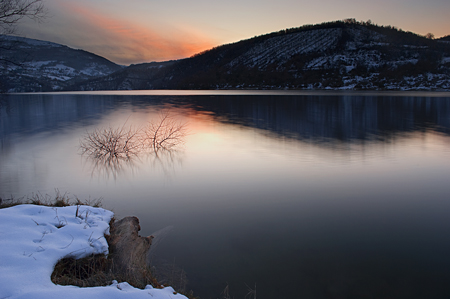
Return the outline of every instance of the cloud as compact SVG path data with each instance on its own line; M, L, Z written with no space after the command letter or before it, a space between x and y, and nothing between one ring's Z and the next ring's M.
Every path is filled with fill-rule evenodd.
M58 3L60 13L64 16L59 26L54 26L51 31L58 31L53 33L59 36L64 32L65 43L95 53L118 63L126 64L143 62L160 61L184 58L208 49L216 45L211 38L206 37L202 34L193 30L188 31L179 27L168 27L153 29L135 22L114 17L72 2L62 1Z

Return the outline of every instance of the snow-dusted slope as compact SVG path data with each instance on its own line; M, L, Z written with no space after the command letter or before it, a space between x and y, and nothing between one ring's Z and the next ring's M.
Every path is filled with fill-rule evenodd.
M122 68L122 67L111 62L106 59L86 51L73 49L59 44L20 37L0 36L0 58L3 62L0 66L0 73L2 77L2 84L1 88L5 91L15 92L20 91L45 91L60 90L67 86L80 81L107 75Z
M275 63L280 64L286 63L293 55L315 52L322 52L336 47L338 39L342 34L342 28L334 28L329 30L325 29L319 29L270 38L254 46L244 54L231 61L228 65L231 67L241 64L247 67L257 67L262 70L266 69L268 65Z
M284 30L215 48L180 62L164 73L160 74L158 84L151 84L156 88L180 88L185 89L216 88L335 89L371 89L375 90L394 89L405 89L416 90L421 89L450 90L450 45L441 40L431 40L413 33L400 30L390 26L377 26L370 23L347 20Z
M315 54L304 66L303 70L313 70L332 69L338 67L344 67L346 72L350 71L358 65L363 65L371 67L378 67L385 63L390 63L393 65L402 65L408 63L417 63L418 53L411 53L410 56L404 54L393 61L386 61L386 55L383 56L380 48L390 45L387 36L360 26L362 27L344 28L316 29L269 38L253 46L244 54L237 57L227 64L227 67L232 68L239 66L244 66L248 68L257 68L260 70L267 70L268 66L273 65L278 70L283 70L292 67L290 64L296 55L300 55ZM344 37L346 42L341 42ZM413 49L418 47L408 46Z

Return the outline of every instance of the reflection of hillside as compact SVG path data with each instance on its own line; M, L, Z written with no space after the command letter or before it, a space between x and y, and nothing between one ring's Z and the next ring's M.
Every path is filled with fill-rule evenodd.
M102 114L116 106L118 101L114 98L106 96L95 96L97 97L82 95L63 96L43 95L3 95L0 99L0 141L11 135L17 133L30 135L41 132L56 130L77 122L81 120L85 121L85 124L96 120L98 115Z
M151 96L67 95L4 95L0 100L0 141L4 144L8 137L16 133L28 135L46 131L51 131L75 124L79 126L90 125L108 112L126 104L130 104L138 109L168 107L173 109L190 107L195 110L212 112L219 121L238 124L263 129L280 136L313 141L341 140L345 141L368 140L384 140L394 135L426 130L433 130L450 135L450 98L445 98L362 96L286 96Z
M429 98L358 96L266 96L262 97L242 96L225 96L221 97L208 98L195 97L195 109L212 111L219 120L267 130L280 136L320 142L331 140L351 141L364 140L384 140L394 135L409 133L416 131L433 130L450 135L450 98Z
M32 135L37 133L53 131L74 125L81 126L90 125L96 122L103 116L129 103L137 107L152 105L156 106L161 104L165 99L165 97L133 96L121 95L89 95L59 94L54 94L0 95L0 141L3 141L13 134L19 133L23 135Z

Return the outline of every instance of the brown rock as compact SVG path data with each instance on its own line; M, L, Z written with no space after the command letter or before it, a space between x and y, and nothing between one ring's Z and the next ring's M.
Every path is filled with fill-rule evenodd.
M151 244L152 236L146 237L139 236L138 232L140 229L139 221L137 217L125 217L123 219L113 222L110 229L111 236L110 241L110 255L113 265L113 272L132 277L138 281L143 280L148 276L147 256Z

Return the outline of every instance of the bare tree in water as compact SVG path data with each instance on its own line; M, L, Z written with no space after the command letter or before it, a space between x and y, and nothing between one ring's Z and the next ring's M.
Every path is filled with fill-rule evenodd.
M97 129L92 132L88 132L79 144L83 154L87 154L90 156L97 158L105 158L109 159L116 158L126 159L137 155L140 151L141 146L139 142L138 135L139 131L132 128L133 127L126 128L124 127L118 128Z
M114 128L110 127L105 129L96 129L93 131L86 134L80 142L80 146L79 147L82 155L87 156L92 163L93 168L93 172L100 172L104 171L106 175L111 174L115 177L127 165L132 166L142 149L139 136L140 131L131 127L125 128L125 125L120 128Z
M159 150L171 150L180 145L184 143L184 139L187 133L185 124L178 121L171 116L168 111L161 113L158 121L154 122L150 122L148 126L144 129L143 134L143 142L145 146L151 146L156 154Z
M104 172L115 176L126 167L131 167L136 165L136 161L141 157L143 153L149 153L154 154L153 163L164 164L165 160L169 164L173 164L176 159L174 158L178 146L184 143L184 138L186 135L186 125L175 120L168 112L163 112L157 122L149 122L148 126L142 129L136 129L124 125L119 128L96 129L91 132L87 132L80 142L80 151L83 156L87 156L92 163L93 167L93 172Z

